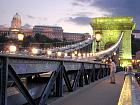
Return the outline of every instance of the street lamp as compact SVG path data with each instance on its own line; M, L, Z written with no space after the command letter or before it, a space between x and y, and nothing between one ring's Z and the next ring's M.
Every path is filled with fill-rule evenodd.
M22 42L24 38L24 34L23 33L19 31L17 34L17 35L19 46L18 45L20 53L22 52Z
M10 53L15 53L17 49L15 45L10 45L9 48Z
M38 53L38 49L36 48L32 48L32 54L37 54Z
M59 57L60 58L62 54L61 52L57 52L57 57Z
M51 50L48 50L47 53L49 57L51 56L52 52Z
M24 37L24 35L25 34L21 33L16 34L18 35L18 39L19 41L23 41Z
M99 43L101 39L101 32L96 32L95 34L96 44L97 42L96 52L99 52Z

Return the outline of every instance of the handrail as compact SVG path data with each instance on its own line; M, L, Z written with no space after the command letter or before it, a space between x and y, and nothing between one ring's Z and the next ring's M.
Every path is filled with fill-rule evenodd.
M132 86L132 81L130 75L126 75L125 78L123 86L119 99L118 105L132 105L132 89L131 84Z
M136 79L133 75L130 74L125 76L125 80L123 86L120 96L118 103L118 105L139 105L140 99L140 88Z

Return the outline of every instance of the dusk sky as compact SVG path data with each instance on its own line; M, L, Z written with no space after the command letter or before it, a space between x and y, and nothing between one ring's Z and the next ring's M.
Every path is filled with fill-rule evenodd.
M61 26L64 30L64 32L70 32L85 33L87 32L92 34L92 30L90 25L89 25L91 18L99 17L104 16L133 16L136 23L137 29L140 29L140 0L0 0L0 27L5 26L9 27L11 23L12 18L16 13L17 12L21 16L22 22L22 26L27 27L35 25L40 25Z

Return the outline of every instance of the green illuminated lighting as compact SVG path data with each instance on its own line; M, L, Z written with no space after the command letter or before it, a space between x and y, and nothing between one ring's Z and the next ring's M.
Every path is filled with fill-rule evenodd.
M133 21L133 17L128 16L126 17L105 17L93 18L91 21L91 25L93 29L93 34L94 36L96 32L101 32L102 34L102 38L100 42L100 49L104 50L105 49L115 43L116 43L119 37L121 31L124 31L124 35L122 41L123 39L120 50L120 54L119 54L121 66L126 66L131 65L132 54L131 53L131 35L132 31L135 27L135 23ZM92 46L93 51L91 52L95 52L96 50L96 41L95 41Z

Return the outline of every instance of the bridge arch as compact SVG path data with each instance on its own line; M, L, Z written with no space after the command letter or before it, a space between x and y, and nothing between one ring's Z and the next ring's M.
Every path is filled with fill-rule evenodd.
M132 56L131 51L132 53L131 48L131 35L132 31L135 27L135 23L133 21L133 17L125 16L127 17L104 17L92 18L91 22L91 26L93 29L93 35L95 35L95 33L100 32L101 34L101 38L102 36L100 43L99 42L100 48L100 50L105 50L107 46L110 46L107 44L111 44L116 43L120 36L119 36L122 31L124 32L124 34L119 51L120 65L124 67L125 66L131 65L132 64L131 62ZM92 46L92 52L96 52L96 47L97 43L95 39Z

